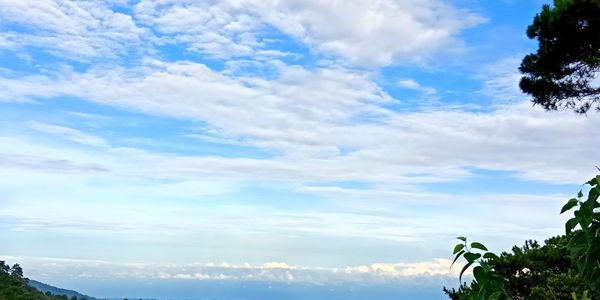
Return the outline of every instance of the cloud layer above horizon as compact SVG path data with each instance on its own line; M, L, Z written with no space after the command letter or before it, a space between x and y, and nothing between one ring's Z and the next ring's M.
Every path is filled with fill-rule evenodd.
M253 275L271 261L281 262L291 270L319 270L319 278L341 276L347 266L355 271L410 273L421 261L445 266L455 235L470 235L500 251L529 238L544 238L562 231L559 206L595 173L598 115L579 116L567 111L549 113L532 106L518 88L520 57L535 47L522 32L542 3L474 3L462 1L259 1L249 0L215 1L0 1L0 194L0 232L8 243L1 254L14 257L40 258L97 260L119 264L167 261L180 266L224 260ZM218 276L214 273L166 272L171 278Z

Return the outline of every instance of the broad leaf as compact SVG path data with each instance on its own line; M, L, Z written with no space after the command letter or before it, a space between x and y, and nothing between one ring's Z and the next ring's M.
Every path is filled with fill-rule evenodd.
M472 244L471 242L471 247L474 248L479 249L484 251L488 251L488 249L482 244L478 242L473 242Z
M456 254L457 253L465 247L465 245L463 244L457 244L454 249L453 252L453 254Z
M470 263L471 263L480 258L481 256L481 254L477 253L471 253L469 252L464 254L465 259Z
M474 263L471 262L467 264L466 264L461 271L459 275L459 282L463 283L462 282L462 276L467 269Z
M572 198L563 206L560 213L562 214L563 213L567 211L576 206L577 206L578 202L578 200L574 198Z
M571 233L574 228L578 225L578 219L576 218L572 218L567 221L565 225L566 232L567 234Z

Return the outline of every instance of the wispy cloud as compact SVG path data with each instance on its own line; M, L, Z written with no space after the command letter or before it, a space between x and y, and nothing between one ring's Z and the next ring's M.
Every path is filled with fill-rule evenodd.
M106 141L103 138L85 133L79 130L63 126L45 123L37 122L31 122L30 127L35 130L60 137L65 138L73 142L91 146L100 147L104 147L108 146Z
M593 140L582 138L576 143L564 141L572 140L572 132L580 132L582 137L600 120L596 115L583 119L566 112L549 114L522 102L503 106L488 114L458 111L396 112L381 106L396 101L365 75L342 69L307 70L296 66L280 65L280 75L272 80L249 77L230 77L211 70L204 65L187 62L171 63L154 62L142 68L105 70L62 75L57 79L24 77L15 85L11 84L17 79L1 80L8 98L40 97L39 91L48 91L48 96L61 95L76 96L99 103L158 115L203 121L223 133L223 138L240 138L252 146L273 151L281 155L272 159L228 158L213 156L166 155L147 151L115 148L111 150L112 155L137 157L131 161L145 161L131 170L150 168L162 176L190 176L207 174L226 176L309 181L338 181L345 180L403 182L422 182L459 179L469 175L468 168L514 171L526 179L565 183L580 182L592 174ZM99 145L103 143L99 138L64 128L46 126L46 130L69 132L68 139ZM543 149L547 156L540 156L535 149ZM344 148L356 149L351 153L342 153ZM561 158L549 162L546 157Z

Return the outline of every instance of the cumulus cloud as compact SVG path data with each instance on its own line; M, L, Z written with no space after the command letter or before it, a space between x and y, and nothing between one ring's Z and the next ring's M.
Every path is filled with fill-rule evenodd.
M157 29L158 37L158 43L180 43L188 46L189 50L203 53L214 57L225 58L252 55L255 60L262 56L267 57L285 55L281 52L265 50L266 44L256 36L256 32L263 26L260 19L249 11L247 5L230 1L220 1L216 2L208 1L192 3L188 3L177 1L141 1L135 5L135 16L141 23Z
M438 0L431 0L416 2L403 0L369 1L330 1L322 2L288 1L206 1L198 2L145 0L135 4L130 15L116 10L113 3L102 1L5 1L0 2L2 23L9 28L0 35L0 48L21 50L28 46L40 47L49 52L66 58L85 61L94 58L114 58L126 55L136 46L143 46L133 50L142 53L157 53L156 47L167 44L185 45L189 51L196 51L215 58L251 57L255 61L300 54L283 50L278 45L281 41L274 32L278 32L289 38L295 39L327 57L332 57L353 65L366 66L380 66L398 63L426 62L434 53L464 50L460 37L462 30L481 24L485 19L476 14ZM27 31L11 30L13 25L25 27Z
M416 62L425 60L434 53L449 49L459 50L463 47L458 37L461 31L485 21L482 17L437 0L415 2L402 0L390 1L327 1L323 2L299 1L227 1L192 3L181 1L162 1L146 0L136 4L136 18L156 28L166 36L188 45L190 49L220 57L242 56L251 54L255 57L285 55L279 51L267 50L272 38L263 38L274 28L308 45L323 54L338 57L352 64L367 66L389 65L398 62Z
M291 269L292 267L287 264L288 263L280 262L267 262L263 264L262 267L266 269Z
M461 46L457 36L463 29L471 27L483 22L483 18L440 1L414 1L375 1L277 2L276 10L265 17L276 27L312 45L319 50L341 56L351 62L361 65L385 65L400 61L416 61L426 58L430 54L447 47L456 49Z

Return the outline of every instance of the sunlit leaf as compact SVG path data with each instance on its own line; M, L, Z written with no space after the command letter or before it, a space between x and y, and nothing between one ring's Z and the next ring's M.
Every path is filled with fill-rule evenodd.
M465 247L465 245L463 244L457 244L454 249L453 252L453 254L456 254L457 253Z

